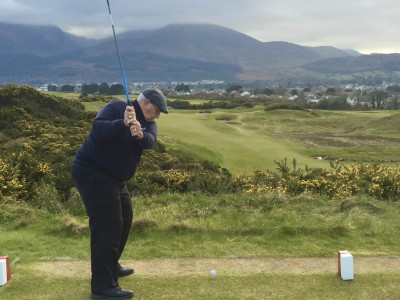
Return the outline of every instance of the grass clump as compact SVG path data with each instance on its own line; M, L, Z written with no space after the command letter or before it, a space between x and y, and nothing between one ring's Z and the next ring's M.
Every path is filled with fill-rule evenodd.
M59 228L61 232L64 232L70 234L78 234L89 231L88 230L88 226L87 224L83 224L81 223L73 217L67 215L61 223L60 227Z
M132 226L132 230L136 232L140 232L147 231L157 228L157 224L156 221L150 218L146 217L141 217L133 221Z
M0 226L7 228L12 228L17 229L26 227L30 224L34 223L38 219L36 214L35 209L25 204L20 203L22 204L14 205L0 204Z

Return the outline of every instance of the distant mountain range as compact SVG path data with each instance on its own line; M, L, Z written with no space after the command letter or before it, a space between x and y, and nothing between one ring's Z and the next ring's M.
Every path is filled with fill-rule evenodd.
M239 32L220 26L208 24L173 24L157 30L133 31L117 34L118 43L126 75L129 82L152 81L190 81L208 79L231 81L287 82L294 80L310 81L327 74L338 74L347 75L359 72L371 72L378 71L390 74L400 71L400 54L389 54L362 55L354 50L344 50L328 46L314 47L302 46L284 41L262 42ZM23 84L113 82L120 82L120 70L114 42L112 38L100 40L91 40L69 34L54 26L32 26L0 23L0 84L11 83Z

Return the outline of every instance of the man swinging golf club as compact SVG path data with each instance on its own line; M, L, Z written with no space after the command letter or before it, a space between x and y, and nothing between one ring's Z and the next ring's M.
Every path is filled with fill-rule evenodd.
M124 181L133 177L138 166L143 150L155 145L157 138L157 126L154 120L159 118L160 112L168 113L165 97L158 88L149 88L144 90L130 106L126 101L114 100L101 109L94 121L92 129L85 141L77 151L72 169L72 175L85 206L89 219L89 224L91 235L91 262L92 278L91 283L92 299L127 299L133 296L133 291L121 289L118 283L118 277L128 276L134 272L132 268L125 268L120 265L119 261L128 238L133 218L133 211L130 194Z
M133 291L120 289L117 278L134 274L134 269L122 267L119 262L128 238L133 218L133 212L130 194L124 181L133 177L140 161L143 150L153 147L157 140L157 126L154 120L159 118L161 112L168 113L166 99L160 90L152 87L144 90L134 102L130 101L129 94L113 23L109 0L107 0L108 8L126 96L126 102L115 100L106 105L95 118L91 132L78 150L76 154L72 169L72 175L85 206L89 219L89 225L91 233L91 264L92 276L91 285L91 299L127 299L133 297Z

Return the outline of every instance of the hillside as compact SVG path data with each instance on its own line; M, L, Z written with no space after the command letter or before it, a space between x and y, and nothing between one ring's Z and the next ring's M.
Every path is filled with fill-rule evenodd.
M156 30L124 32L117 36L124 66L129 82L146 81L180 81L210 79L216 79L228 81L247 80L285 80L289 77L298 76L312 76L312 72L301 68L301 65L331 57L347 57L350 52L330 47L306 47L283 41L262 42L236 31L221 26L206 24L175 24ZM0 64L0 83L36 84L48 83L120 81L119 65L116 55L114 41L110 38L98 41L89 40L68 34L53 26L31 26L0 23L0 38L5 46L0 49L0 53L3 58Z
M28 54L42 57L60 54L72 51L93 45L94 41L78 37L64 32L56 26L38 26L14 24L0 23L0 41L1 39L0 55L21 54Z
M121 47L138 51L148 52L169 57L177 57L196 60L238 65L245 71L250 70L262 71L264 67L273 66L294 66L306 62L318 60L324 57L311 48L301 46L286 42L261 42L244 34L221 26L206 24L187 24L185 25L170 25L158 30L156 30L142 37L134 39L129 39L121 41ZM337 49L336 57L339 51L343 57L347 54Z
M349 74L359 72L381 70L379 71L387 72L400 71L400 54L373 54L369 55L364 55L356 57L345 57L329 58L315 62L308 63L303 66L307 70L320 73L328 73Z

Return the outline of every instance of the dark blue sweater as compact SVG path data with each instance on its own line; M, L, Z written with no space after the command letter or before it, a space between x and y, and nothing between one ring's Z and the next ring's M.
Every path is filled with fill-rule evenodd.
M106 174L120 181L124 181L133 177L135 173L139 163L143 149L151 148L156 144L157 134L157 127L155 122L146 122L142 111L137 101L132 102L135 109L137 119L145 130L143 139L132 138L129 128L124 125L124 113L127 105L126 102L119 100L114 100L102 108L94 120L92 130L77 152L75 158L75 163L79 164Z

